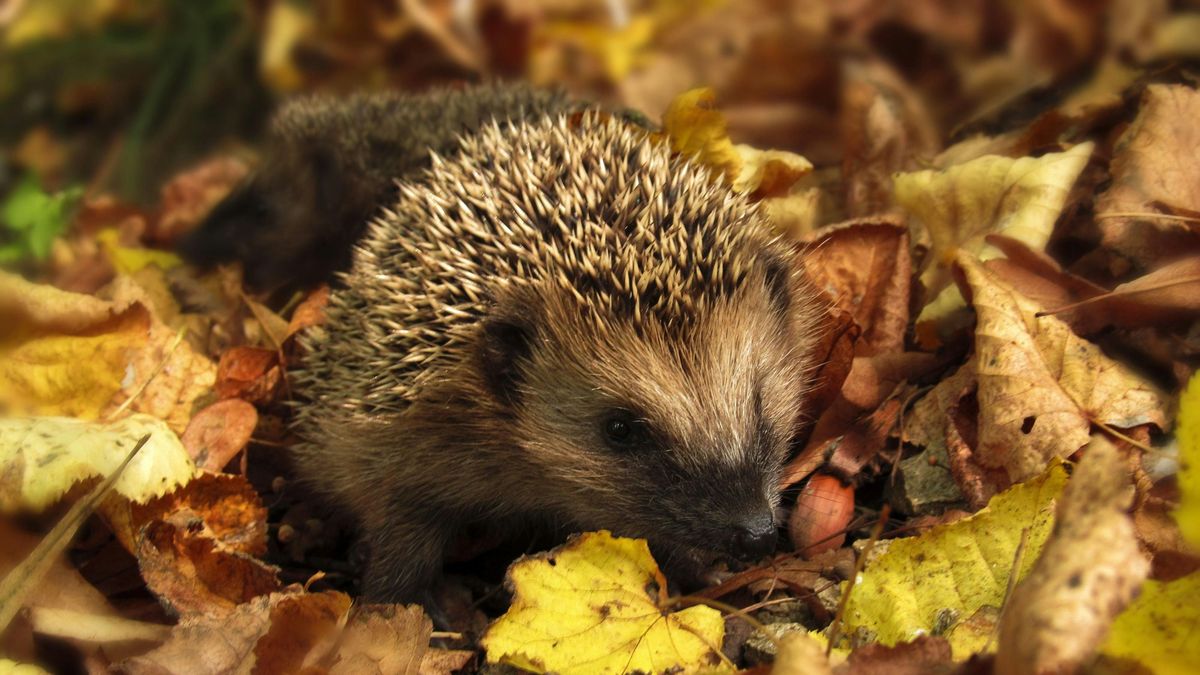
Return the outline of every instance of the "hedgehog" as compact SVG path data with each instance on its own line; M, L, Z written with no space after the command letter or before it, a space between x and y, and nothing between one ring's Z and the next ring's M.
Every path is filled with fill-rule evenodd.
M349 267L353 246L378 208L395 200L395 181L429 167L431 152L445 155L455 151L459 134L471 133L492 119L514 119L566 112L580 104L571 102L563 92L507 83L494 83L462 89L439 89L415 95L392 92L360 93L348 97L308 96L288 102L271 121L262 164L249 180L216 206L201 225L183 238L177 247L184 258L201 268L234 261L242 263L246 285L257 291L294 290L330 280L333 274Z
M373 218L354 252L354 262L330 295L325 322L302 335L303 363L292 375L298 401L293 422L303 441L293 452L298 474L327 499L354 514L370 553L361 591L371 601L429 601L449 542L471 525L566 532L605 529L624 536L645 538L666 566L687 570L687 561L760 558L776 550L778 477L796 431L817 328L815 293L804 283L793 249L773 235L758 208L720 183L705 167L672 153L666 144L616 116L592 111L493 121L460 138L453 154L433 154L428 168L399 182L395 201Z

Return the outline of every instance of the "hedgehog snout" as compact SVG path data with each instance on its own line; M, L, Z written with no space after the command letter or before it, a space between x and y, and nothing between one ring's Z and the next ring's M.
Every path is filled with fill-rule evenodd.
M766 509L761 511L753 512L741 522L737 523L730 528L728 547L729 553L738 559L745 562L752 562L775 552L777 541L777 530L772 509Z

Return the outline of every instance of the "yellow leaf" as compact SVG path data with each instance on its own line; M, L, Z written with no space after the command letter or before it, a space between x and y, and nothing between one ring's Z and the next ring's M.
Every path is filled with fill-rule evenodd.
M263 80L276 91L285 92L298 90L304 83L304 75L293 59L292 51L298 43L313 32L315 25L314 17L304 9L291 2L278 2L272 4L265 23L264 35L260 42L259 69Z
M671 102L663 116L663 129L674 152L689 157L710 168L730 185L738 177L742 163L741 156L728 136L726 119L715 107L715 92L710 88L704 87L690 90L679 95Z
M1136 660L1156 675L1189 675L1195 673L1200 660L1200 608L1200 571L1169 582L1148 581L1142 586L1140 595L1114 622L1101 651L1109 656Z
M30 283L12 275L0 275L0 323L6 326L6 336L0 340L0 407L21 414L47 415L56 414L94 420L120 390L128 365L135 354L146 346L149 338L150 315L142 305L131 305L119 311L114 305L93 298Z
M1035 479L1015 486L992 499L986 507L968 519L940 526L920 536L894 540L883 554L869 564L852 590L847 603L844 620L848 631L864 631L889 646L934 632L935 627L951 619L951 626L986 606L1000 607L1023 529L1030 528L1020 576L1028 572L1049 535L1053 521L1053 503L1066 481L1066 472L1059 463ZM970 654L955 654L955 658L964 658Z
M178 485L187 483L196 472L190 457L177 436L163 421L147 415L137 414L109 424L97 424L74 419L53 417L8 419L0 420L0 512L7 513L30 511L39 512L53 504L75 484L88 478L108 476L120 465L130 450L143 435L150 433L151 438L116 481L114 491L138 503L166 493Z
M1044 249L1070 189L1092 153L1093 144L1088 141L1065 152L1016 159L998 156L984 156L941 171L923 171L897 174L894 179L894 195L897 203L926 228L932 241L931 264L922 275L922 281L932 300L922 313L919 322L936 320L963 306L961 295L950 282L950 269L957 251L961 248L985 260L1001 256L1000 251L984 242L987 234L998 233L1020 240L1036 251Z
M1126 456L1100 435L1091 441L1058 502L1054 528L1031 572L1011 592L1000 623L995 671L998 675L1021 673L1072 673L1091 660L1117 614L1132 601L1150 570L1149 560L1141 552L1129 510L1135 496Z
M700 605L672 613L667 610L666 581L654 561L644 540L616 538L606 531L585 534L549 553L519 560L509 569L508 582L515 593L511 608L489 628L482 640L490 662L500 662L537 672L576 673L604 673L730 670L719 655L725 628L720 612Z
M119 235L116 229L110 228L97 233L96 237L116 272L122 275L131 275L153 264L164 271L182 265L182 260L174 253L152 249L124 246L119 243Z
M0 337L0 408L14 415L61 415L93 420L116 410L137 393L129 409L165 419L178 434L186 428L197 398L208 393L215 381L216 365L179 339L179 333L165 326L149 309L151 305L144 291L128 277L118 277L111 286L113 302L30 283L16 276L0 273L0 325L7 327Z
M1178 425L1176 433L1180 452L1180 467L1177 477L1177 482L1180 493L1180 505L1174 514L1181 532L1185 540L1194 548L1200 550L1200 373L1192 377L1187 388L1181 397L1179 407Z
M35 665L21 663L7 659L0 658L0 675L46 675L47 671Z
M799 179L812 172L813 166L806 158L790 152L775 150L760 150L740 143L735 148L741 159L741 166L738 174L733 181L732 187L735 192L749 195L754 199L782 198L788 195L791 188Z
M813 166L806 158L786 151L760 150L747 145L734 145L728 135L726 119L715 105L715 92L710 88L696 88L683 93L674 98L663 116L663 130L674 152L691 158L708 167L736 192L747 195L754 200L768 200L787 197L792 186L802 177L812 172Z

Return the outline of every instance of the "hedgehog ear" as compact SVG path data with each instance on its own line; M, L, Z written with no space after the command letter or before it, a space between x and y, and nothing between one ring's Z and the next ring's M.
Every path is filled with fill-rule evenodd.
M483 321L480 348L482 374L487 385L498 398L512 405L519 402L519 386L521 382L520 361L530 354L533 335L533 327L522 319L507 317L493 317Z

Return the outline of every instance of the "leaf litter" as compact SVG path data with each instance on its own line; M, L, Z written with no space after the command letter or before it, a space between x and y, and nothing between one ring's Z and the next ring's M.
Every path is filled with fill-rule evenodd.
M577 2L532 13L503 2L476 17L482 30L462 32L464 17L410 3L356 2L326 13L320 7L252 2L253 27L223 55L263 53L260 75L192 84L171 116L144 108L121 144L104 125L65 137L62 125L13 121L15 179L0 171L0 258L22 273L0 278L0 467L0 506L22 520L2 524L50 581L16 573L21 560L5 560L5 584L28 580L3 642L16 669L66 640L87 669L129 672L454 672L490 661L553 672L709 672L773 664L779 672L951 672L967 659L1000 672L1069 672L1122 667L1167 673L1195 671L1200 564L1196 442L1200 220L1195 73L1181 60L1194 17L1152 3L1113 3L1114 18L1076 5L1047 11L992 6L1006 20L984 30L985 13L919 2L858 12L830 3L710 2L688 9L671 0L632 3L621 17ZM329 288L290 298L248 296L235 269L203 275L182 265L169 249L253 168L253 151L208 142L184 164L162 161L181 129L215 128L221 137L253 138L235 115L185 116L194 102L233 101L222 85L257 93L349 88L385 80L414 89L490 70L594 94L662 119L657 141L709 167L715 181L748 197L797 252L796 267L827 303L814 384L783 480L789 539L776 556L743 569L713 568L710 587L680 598L641 542L594 532L513 564L502 591L490 532L471 532L455 545L465 557L439 598L438 631L421 607L357 605L351 528L290 479L287 368L304 356L295 336L320 322ZM16 52L85 35L154 34L153 14L115 7L73 14L61 0L48 0L0 19L6 46ZM101 119L134 119L116 100L154 100L136 67L124 85L45 70L34 62L0 86L0 101L33 85L58 89L48 109L57 122L90 110ZM89 522L70 510L89 486L108 477L116 485ZM130 443L149 431L151 439L123 474L114 474ZM87 148L115 147L109 166L97 164ZM211 30L235 15L214 2ZM150 47L135 58L171 65ZM430 53L420 68L404 55ZM38 536L55 547L34 555Z

